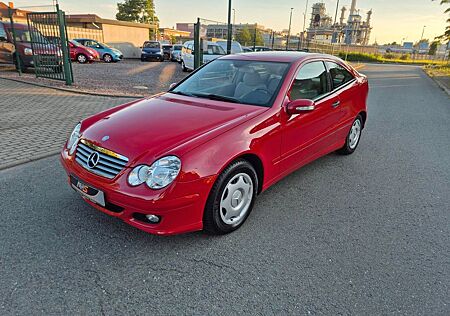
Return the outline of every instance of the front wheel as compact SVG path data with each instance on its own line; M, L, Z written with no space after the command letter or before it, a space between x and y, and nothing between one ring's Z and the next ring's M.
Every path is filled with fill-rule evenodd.
M353 153L356 149L358 145L360 140L363 127L363 123L361 115L358 115L353 123L349 132L346 138L346 141L344 145L338 152L339 153L344 155L348 155Z
M203 221L203 225L205 232L216 235L229 233L239 228L245 221L248 217L253 207L256 198L258 185L258 178L255 170L251 164L245 160L237 160L227 167L219 176L214 185L208 198L204 212Z
M103 58L104 62L109 63L111 63L113 60L112 56L109 54L104 54Z
M87 62L88 60L87 56L83 54L79 54L77 57L77 59L78 63L79 63L83 64Z
M183 72L187 72L188 70L186 66L185 65L184 61L182 59L181 64L182 70Z

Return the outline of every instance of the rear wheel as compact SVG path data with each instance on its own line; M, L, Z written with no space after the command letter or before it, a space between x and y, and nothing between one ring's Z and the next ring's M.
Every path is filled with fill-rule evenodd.
M83 54L81 54L77 55L77 58L76 58L78 62L79 63L83 64L87 62L88 60L87 56Z
M258 180L256 172L252 165L247 160L237 160L230 165L221 173L213 187L209 196L204 212L203 221L203 225L205 232L216 235L229 233L239 228L245 221L248 217L253 207L256 198L258 185Z
M339 150L338 149L338 153L346 155L352 154L356 149L358 145L360 140L363 127L363 123L361 115L358 115L354 122L353 123L349 132L347 136L346 141L343 147Z
M112 56L109 54L104 54L103 58L104 62L109 63L111 63L113 60Z

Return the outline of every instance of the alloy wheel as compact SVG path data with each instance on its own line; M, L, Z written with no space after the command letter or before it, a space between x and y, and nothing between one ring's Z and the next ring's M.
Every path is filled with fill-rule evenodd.
M220 202L220 208L219 212L222 220L225 224L236 226L240 224L245 217L250 208L253 196L253 179L246 173L239 173L232 177L228 182L223 191Z

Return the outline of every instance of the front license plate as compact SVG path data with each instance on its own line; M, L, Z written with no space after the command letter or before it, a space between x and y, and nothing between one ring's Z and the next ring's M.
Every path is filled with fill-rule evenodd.
M70 177L70 181L73 188L83 197L91 201L104 207L105 207L105 201L104 192L84 183L75 177L71 175Z

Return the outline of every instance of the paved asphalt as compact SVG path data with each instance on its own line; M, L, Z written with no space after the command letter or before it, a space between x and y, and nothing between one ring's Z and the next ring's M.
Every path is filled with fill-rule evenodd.
M260 196L251 216L241 229L227 236L212 237L197 233L171 237L159 237L146 234L91 208L69 187L56 156L8 169L0 172L1 219L0 228L0 315L59 314L214 314L376 315L387 314L412 315L450 315L450 99L418 68L405 66L370 65L361 71L369 75L371 86L368 124L357 152L351 156L328 155L292 174Z

